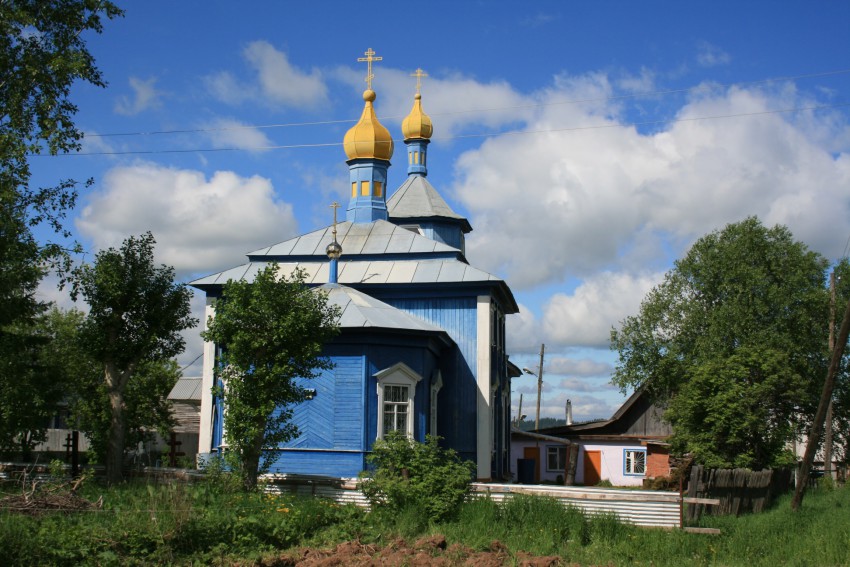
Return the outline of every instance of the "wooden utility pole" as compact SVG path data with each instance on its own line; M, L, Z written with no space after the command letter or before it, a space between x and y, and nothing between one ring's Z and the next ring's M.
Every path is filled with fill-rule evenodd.
M850 332L850 300L848 302L842 321L837 342L833 351L819 404L808 437L806 449L797 478L795 492L791 505L793 511L798 511L801 505L805 490L810 474L810 470L821 436L828 406L832 396L836 376Z
M832 395L830 397L825 420L824 445L824 473L832 478L833 474L832 470L833 428L833 404ZM835 303L836 299L835 278L835 271L833 270L830 275L830 311L829 334L828 344L830 353L835 349L835 338L834 334L835 324Z
M537 400L535 430L538 430L540 426L540 411L542 388L543 372L544 356L545 344L541 344L540 359L537 376L538 377Z
M522 420L522 411L523 395L521 392L519 403L517 416L515 421L515 425L518 429L520 424Z

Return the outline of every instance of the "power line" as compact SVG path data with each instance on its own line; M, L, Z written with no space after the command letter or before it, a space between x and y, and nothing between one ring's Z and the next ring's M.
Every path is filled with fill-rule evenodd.
M775 82L824 77L850 73L850 69L842 69L832 71L762 79L732 83L701 84L695 87L632 93L619 95L578 99L519 105L461 110L439 113L431 113L432 116L444 116L474 113L497 112L501 111L595 102L601 102L639 98L648 98L665 95L695 92L717 88L727 88L763 84ZM85 137L113 137L146 136L176 134L221 132L251 129L265 129L353 123L358 119L340 119L306 122L301 122L255 125L247 125L206 128L149 131L109 133L104 134L94 133L85 133ZM405 118L404 116L383 116L383 120L393 120Z
M524 135L557 132L563 132L657 125L710 120L748 117L795 112L813 111L840 108L850 106L850 102L825 105L786 108L743 113L738 113L626 123L620 122L608 124L527 130L519 130L485 133L465 134L453 136L435 137L431 140L451 140L492 137L508 135ZM284 149L297 149L342 146L342 142L331 142L328 143L275 145L247 147L205 148L153 150L141 150L86 152L59 154L29 154L30 157L110 156L123 155L138 155L248 151L264 151ZM394 140L395 144L402 140Z

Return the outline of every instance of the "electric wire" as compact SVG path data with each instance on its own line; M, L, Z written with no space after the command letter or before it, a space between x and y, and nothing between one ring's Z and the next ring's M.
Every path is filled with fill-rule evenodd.
M823 77L850 73L850 68L831 71L729 83L702 83L694 87L632 93L608 96L530 104L461 110L431 114L431 116L443 116L474 113L496 112L500 111L595 102L602 102L635 98L651 98L664 95L679 94L721 88L728 88ZM207 128L146 131L109 133L85 133L85 137L116 137L218 132L252 129L264 129L354 123L357 119L330 120L256 125L247 125ZM405 116L381 116L385 120L398 120Z
M786 108L742 113L720 114L716 115L633 122L619 122L607 124L526 130L515 130L436 137L431 140L452 140L493 137L509 135L524 135L557 132L563 132L658 125L721 119L750 117L786 113L825 110L850 106L850 102L833 104ZM329 142L327 143L271 145L265 146L209 148L172 149L158 150L138 150L83 152L59 154L28 154L33 157L109 156L196 153L251 151L267 151L272 150L314 148L342 146L343 142ZM393 140L396 144L402 140Z

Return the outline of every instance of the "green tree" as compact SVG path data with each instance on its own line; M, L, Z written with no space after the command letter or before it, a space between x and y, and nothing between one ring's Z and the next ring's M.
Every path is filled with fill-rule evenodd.
M110 248L98 253L93 265L85 265L77 270L72 290L72 297L82 296L91 308L79 332L83 348L101 365L109 407L109 421L105 460L108 482L121 481L127 428L127 393L132 381L146 368L165 362L183 351L185 343L180 331L196 326L197 320L191 317L190 301L191 291L183 284L175 284L173 268L163 265L157 267L154 263L154 239L150 232L138 237L128 237L119 249Z
M271 452L264 451L292 438L297 434L297 427L290 422L292 404L303 401L305 392L295 380L299 378L314 378L320 371L332 368L331 361L322 356L322 347L337 334L338 309L327 304L327 295L304 286L304 272L298 271L290 277L278 276L278 266L273 263L261 270L252 282L231 280L224 285L221 298L217 301L215 316L208 320L208 329L201 334L205 340L215 342L219 349L216 378L223 386L216 389L223 402L225 438L232 463L242 478L245 488L251 490L256 486L258 475L272 464Z
M24 424L39 419L46 405L36 401L24 402L33 394L31 380L39 380L38 353L44 341L35 331L36 319L47 307L35 299L35 290L50 265L68 269L69 255L56 242L38 242L33 234L33 228L44 224L67 237L62 225L66 212L75 204L77 183L68 179L58 181L55 187L33 188L30 184L30 156L43 153L57 154L77 150L82 136L72 121L76 110L69 97L72 84L78 79L102 87L104 83L84 40L85 31L102 31L101 16L116 17L122 13L112 2L88 0L7 0L0 3L0 388L6 401L1 420L8 426L21 432L22 449L30 445Z
M612 348L620 353L613 379L622 389L644 387L660 402L669 404L666 414L674 429L673 442L678 450L694 453L699 460L710 465L758 468L787 462L790 457L783 447L813 414L827 365L828 295L825 285L826 260L795 239L787 228L780 226L768 228L752 217L700 238L644 300L637 316L628 316L612 334Z

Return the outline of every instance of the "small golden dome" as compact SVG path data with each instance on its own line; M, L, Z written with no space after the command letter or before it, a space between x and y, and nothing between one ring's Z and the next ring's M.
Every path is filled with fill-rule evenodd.
M372 104L376 98L376 93L368 88L363 94L365 105L361 118L355 126L348 130L344 138L344 150L348 159L369 158L389 160L392 156L394 150L392 137L387 129L378 121Z
M430 117L422 111L421 104L421 94L417 93L412 110L402 123L402 132L405 139L413 139L420 138L429 139L433 132L433 126Z

